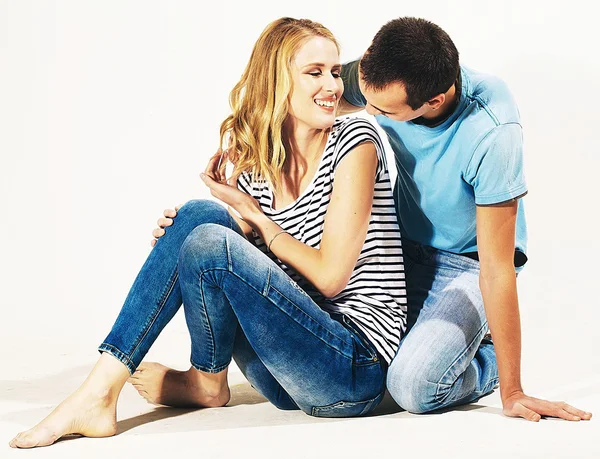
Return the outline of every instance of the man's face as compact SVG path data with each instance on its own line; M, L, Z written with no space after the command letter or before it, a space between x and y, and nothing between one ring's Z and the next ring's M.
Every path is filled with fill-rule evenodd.
M362 74L359 70L359 87L367 102L365 109L369 115L382 115L396 121L409 121L417 118L429 112L431 107L426 103L414 111L407 102L407 95L404 86L399 82L395 82L390 84L381 90L375 91L367 87L362 78Z

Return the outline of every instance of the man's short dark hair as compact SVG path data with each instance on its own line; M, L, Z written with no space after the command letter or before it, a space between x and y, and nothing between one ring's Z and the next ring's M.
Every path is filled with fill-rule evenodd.
M446 92L455 83L459 70L459 54L453 42L447 33L437 25L424 19L409 17L403 17L388 22L377 33L360 63L363 80L366 86L375 90L382 90L391 83L398 82L404 85L408 98L408 103L414 111L436 95Z

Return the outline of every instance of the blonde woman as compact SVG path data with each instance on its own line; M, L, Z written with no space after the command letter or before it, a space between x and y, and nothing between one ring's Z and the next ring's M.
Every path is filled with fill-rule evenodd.
M312 21L283 18L270 23L257 41L244 74L230 95L232 114L222 123L221 136L235 159L236 186L229 185L217 165L220 155L214 156L202 178L213 194L229 206L230 210L212 201L191 201L183 206L164 236L159 238L136 279L111 332L99 348L101 356L83 385L38 425L14 438L9 445L23 448L48 445L69 432L96 438L116 434L116 404L120 391L128 379L148 401L162 405L207 407L224 406L230 398L226 372L233 356L246 377L259 392L280 409L301 409L312 416L356 416L370 413L384 396L386 369L396 351L405 327L405 292L400 238L383 148L374 126L362 119L336 119L335 115L343 89L338 44L329 30ZM143 357L182 303L191 338L191 369L182 373L156 364L141 364Z

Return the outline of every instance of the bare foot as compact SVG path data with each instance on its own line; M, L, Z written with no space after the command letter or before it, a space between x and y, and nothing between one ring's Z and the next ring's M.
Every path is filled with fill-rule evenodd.
M217 374L210 374L199 371L192 367L187 371L177 371L160 364L151 362L147 363L143 362L128 380L145 399L152 404L179 407L223 407L230 401L230 392L227 383L227 369Z
M67 398L49 415L32 429L20 433L8 444L14 448L30 448L50 445L60 438L68 434L78 434L88 437L107 437L116 434L116 397L108 397L108 393L98 396L90 395L90 393L80 389Z

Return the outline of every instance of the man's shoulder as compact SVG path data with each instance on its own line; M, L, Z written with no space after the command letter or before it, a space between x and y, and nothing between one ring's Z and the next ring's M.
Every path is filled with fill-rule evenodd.
M520 123L520 117L518 107L514 97L507 83L501 78L495 75L481 72L462 66L463 82L465 94L472 102L478 104L481 109L480 115L489 117L493 124L497 125L511 123Z

